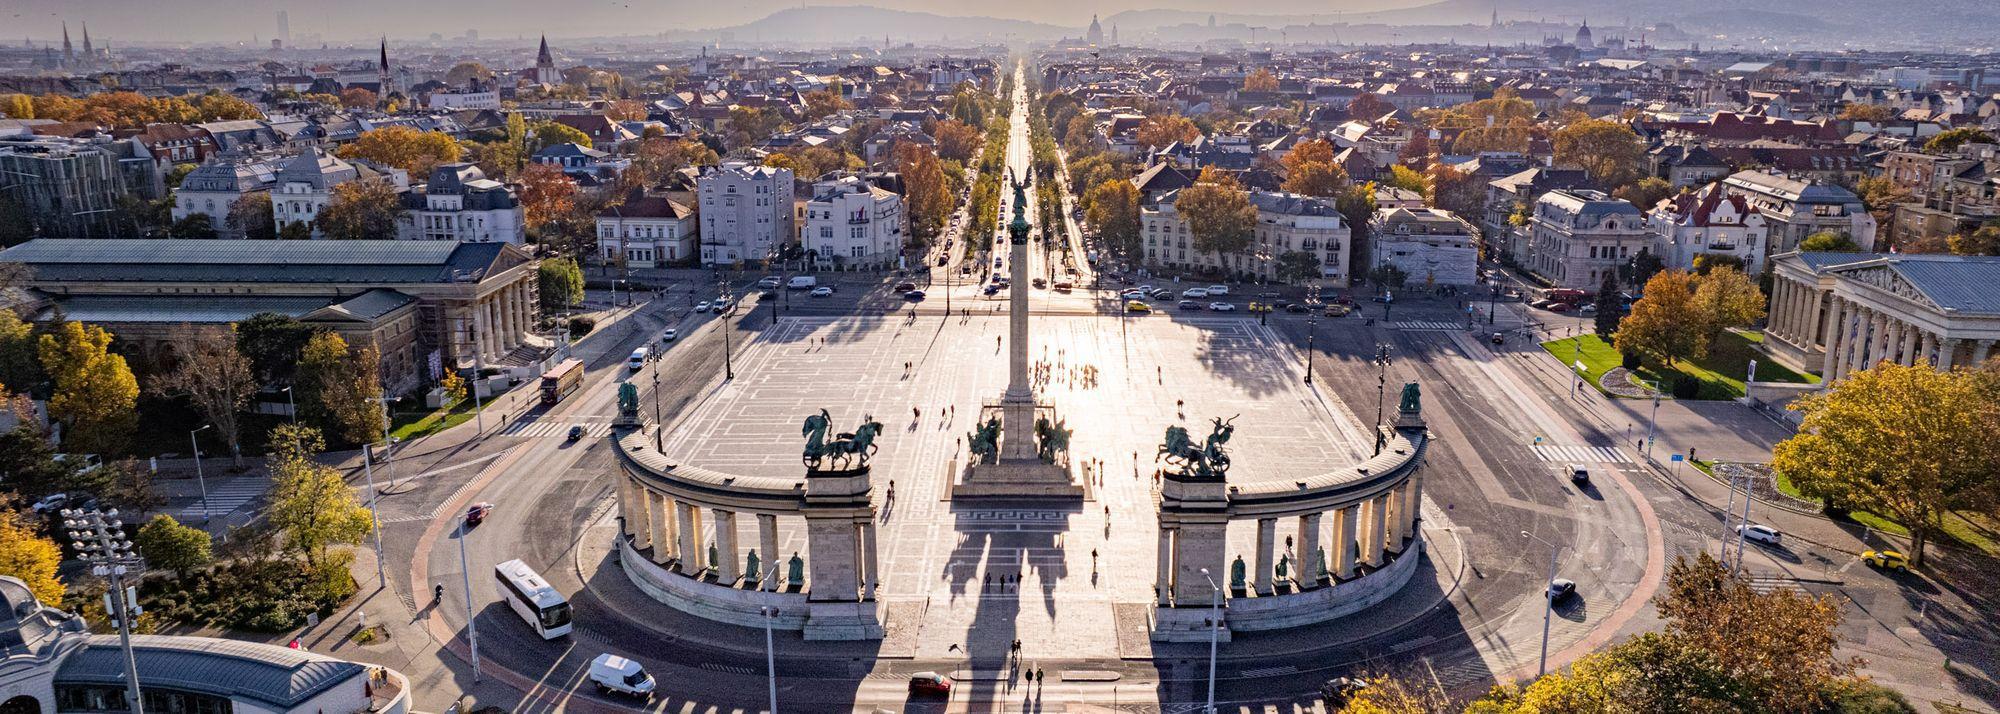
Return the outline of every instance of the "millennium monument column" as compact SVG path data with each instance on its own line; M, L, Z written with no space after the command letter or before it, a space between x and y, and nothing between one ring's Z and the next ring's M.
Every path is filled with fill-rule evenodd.
M953 499L1000 498L1049 498L1070 500L1084 498L1084 489L1070 475L1067 465L1068 430L1056 416L1054 408L1037 400L1029 376L1028 242L1032 229L1026 214L1028 180L1015 180L1010 174L1009 181L1014 190L1014 217L1009 226L1011 271L1008 387L998 402L985 403L976 430L967 436L974 462L964 472L952 492Z

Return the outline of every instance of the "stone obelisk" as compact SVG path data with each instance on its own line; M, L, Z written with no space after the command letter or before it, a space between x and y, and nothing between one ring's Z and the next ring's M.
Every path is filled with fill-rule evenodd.
M1084 498L1086 489L1071 478L1066 466L1043 459L1038 448L1036 426L1038 415L1053 424L1059 423L1051 406L1041 404L1035 395L1029 372L1028 244L1032 228L1027 218L1027 181L1015 181L1009 178L1014 190L1014 217L1009 226L1011 268L1008 385L999 402L987 402L980 421L996 415L1001 427L992 463L974 463L964 472L963 480L953 486L953 499L1053 499L1074 500Z

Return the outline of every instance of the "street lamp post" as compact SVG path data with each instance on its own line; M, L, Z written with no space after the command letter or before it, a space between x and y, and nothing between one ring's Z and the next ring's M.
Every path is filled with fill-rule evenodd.
M207 524L211 516L209 502L205 486L205 477L201 461L201 457L196 436L200 432L210 428L213 424L206 424L201 427L190 431L190 439L191 449L197 470L198 487L201 495L203 524Z
M656 452L663 452L663 435L664 429L661 414L659 384L658 363L656 360L651 378L655 401L655 416Z
M295 399L294 387L289 385L280 390L287 394L290 420L295 426L298 422L298 416Z
M470 661L475 684L481 680L480 658L478 652L478 639L470 586L469 568L467 562L465 541L470 532L464 514L461 514L458 540L460 557L470 653Z
M1649 416L1648 428L1644 452L1644 456L1650 460L1650 452L1655 439L1657 412L1660 402L1659 385L1655 384L1652 406Z
M1548 646L1554 601L1552 589L1556 573L1557 556L1562 548L1522 530L1521 534L1524 538L1528 538L1549 546L1551 550L1547 582L1544 588L1545 614L1540 646L1540 661L1538 667L1537 680L1545 675L1546 671Z
M1207 714L1215 714L1216 667L1221 613L1219 600L1220 590L1207 568L1201 568L1200 572L1212 587L1211 610L1211 635L1206 704L1203 711Z
M1306 372L1304 380L1305 384L1312 385L1314 381L1313 374L1313 359L1315 355L1316 320L1320 303L1320 297L1321 286L1316 283L1308 286L1305 301L1308 308L1308 347L1306 357Z
M733 381L733 362L730 335L730 316L735 312L735 306L730 293L730 286L726 279L718 278L720 285L720 294L723 303L729 306L728 310L722 313L720 319L720 325L724 343L725 353L725 381Z
M64 525L80 558L92 564L92 574L108 578L109 588L106 597L110 601L109 614L115 619L125 660L126 692L130 714L143 714L143 701L140 689L135 656L130 639L132 619L141 613L135 601L128 600L124 579L128 575L137 576L143 569L143 561L132 553L133 543L126 538L116 509L100 512L95 510L63 509Z
M776 608L763 606L760 610L764 617L764 630L766 643L767 665L767 684L769 704L771 714L779 714L775 673L775 661L772 629L773 625L772 621L778 612Z
M373 541L377 564L378 582L385 588L387 583L383 558L380 522L376 507L377 506L378 492L372 479L372 443L363 443L362 450L364 461L364 473L369 495L368 503ZM384 408L386 412L386 402Z
M1390 363L1388 346L1384 344L1378 344L1376 354L1373 361L1378 368L1378 389L1377 412L1375 420L1375 435L1374 454L1378 455L1384 443L1382 431L1383 414L1386 389L1386 368Z

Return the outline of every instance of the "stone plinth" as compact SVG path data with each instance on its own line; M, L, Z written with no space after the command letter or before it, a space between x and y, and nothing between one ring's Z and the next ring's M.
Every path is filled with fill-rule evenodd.
M1157 607L1154 614L1154 625L1151 638L1155 641L1189 643L1210 641L1211 637L1220 642L1231 642L1232 636L1226 601L1219 613L1223 619L1218 629L1213 622L1219 611L1206 605L1199 607Z
M974 464L966 469L960 481L952 485L950 497L954 500L989 499L1080 500L1087 497L1086 490L1070 473L1066 467L1048 463L1035 459L1018 460L1003 459L991 464Z

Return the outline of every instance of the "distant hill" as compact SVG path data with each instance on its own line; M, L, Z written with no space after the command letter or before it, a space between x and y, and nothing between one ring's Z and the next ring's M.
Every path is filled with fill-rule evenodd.
M953 16L866 6L821 6L785 9L753 22L733 26L669 33L677 37L715 38L727 35L739 42L824 44L854 42L877 46L885 36L898 44L908 41L929 42L947 38L957 41L1049 40L1081 34L1081 29L1028 21L976 16Z

